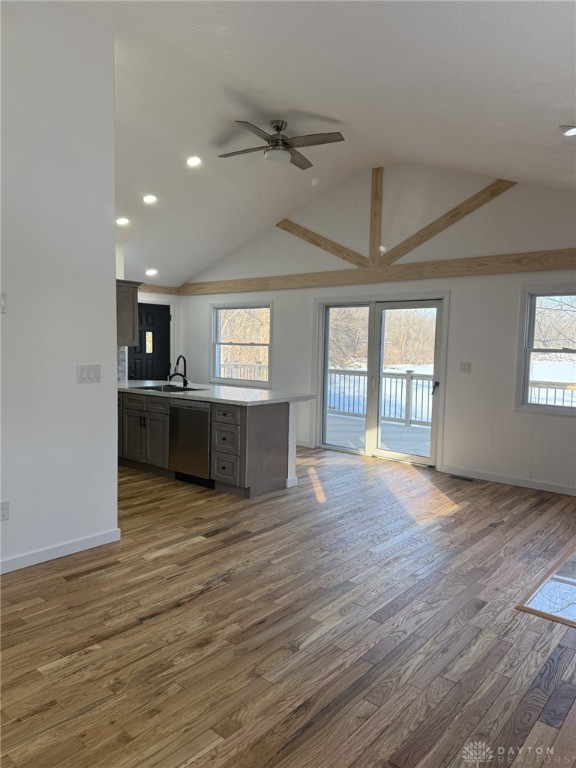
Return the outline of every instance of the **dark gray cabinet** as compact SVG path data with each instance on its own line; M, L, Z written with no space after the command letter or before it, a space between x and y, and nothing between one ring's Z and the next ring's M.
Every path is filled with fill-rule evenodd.
M288 403L248 407L233 405L212 404L211 451L211 476L217 489L250 497L286 487L288 472L288 447L289 407Z
M140 283L131 281L117 280L116 285L117 338L117 346L138 346L139 340L138 303L138 288Z
M169 467L169 414L165 415L149 412L145 416L146 420L145 431L145 459L146 463L165 468Z
M283 403L252 406L230 405L200 401L200 405L210 408L211 421L210 432L210 477L216 490L237 494L249 498L284 488L288 477L289 403ZM170 468L170 398L131 391L122 392L119 412L121 416L122 458L165 470ZM188 437L194 440L194 429Z
M129 394L123 394L123 421L122 425L123 441L122 457L128 459L164 468L169 467L169 400L159 397Z
M124 409L123 414L123 458L139 461L143 461L145 453L144 430L144 420L142 411L133 411L128 409Z

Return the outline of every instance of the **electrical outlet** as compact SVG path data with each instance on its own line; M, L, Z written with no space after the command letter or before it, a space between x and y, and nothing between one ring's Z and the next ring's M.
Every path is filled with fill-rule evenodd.
M7 500L0 502L0 521L8 520L10 517L10 502Z

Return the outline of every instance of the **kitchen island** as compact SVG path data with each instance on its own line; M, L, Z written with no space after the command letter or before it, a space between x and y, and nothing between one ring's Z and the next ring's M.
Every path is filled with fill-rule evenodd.
M157 468L179 479L202 483L223 491L251 497L274 490L296 485L296 407L298 402L313 399L315 395L286 393L255 388L189 383L184 387L163 381L129 380L118 384L119 423L119 455L122 461L146 468Z

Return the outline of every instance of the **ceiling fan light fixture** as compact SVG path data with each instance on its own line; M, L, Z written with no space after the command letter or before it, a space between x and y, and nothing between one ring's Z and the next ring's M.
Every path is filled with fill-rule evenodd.
M264 150L264 155L265 159L273 162L282 163L289 163L291 160L291 153L289 149L282 147L270 147Z

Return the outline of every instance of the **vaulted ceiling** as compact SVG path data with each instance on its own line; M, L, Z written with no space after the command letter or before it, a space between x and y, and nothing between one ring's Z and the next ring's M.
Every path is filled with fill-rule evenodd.
M116 92L117 216L128 216L131 224L117 233L124 250L127 279L143 280L146 267L157 267L156 284L180 285L361 170L397 162L433 164L523 182L566 188L575 186L575 140L564 139L557 126L573 123L576 86L575 4L553 0L541 2L435 2L282 1L240 2L76 2L77 11L113 28L116 42ZM288 120L288 135L339 130L345 142L302 150L315 166L308 170L266 162L260 152L222 160L218 154L259 145L261 141L235 124L236 119L250 121L265 129L274 117ZM156 206L144 206L141 197L149 192L159 197ZM187 168L186 159L193 154L203 159L201 167Z

